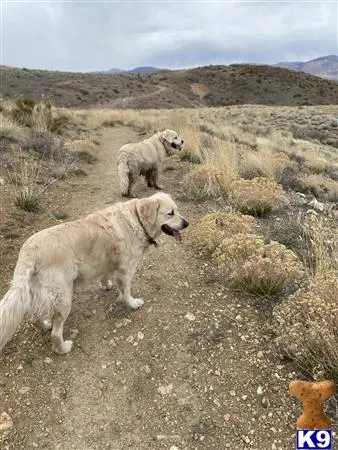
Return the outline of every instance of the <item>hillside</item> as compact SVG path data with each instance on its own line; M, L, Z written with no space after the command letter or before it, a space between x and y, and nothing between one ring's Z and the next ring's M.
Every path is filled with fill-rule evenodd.
M327 56L319 57L309 61L303 62L281 62L274 65L276 67L285 68L291 70L300 71L308 73L313 75L331 80L338 81L338 55L329 55Z
M149 74L90 74L57 72L10 68L1 68L1 95L3 99L24 96L39 99L43 96L50 98L57 106L74 107L89 107L93 106L143 109L152 108L156 109L163 108L218 106L252 104L298 106L303 105L322 105L336 103L338 96L338 84L307 74L266 66L233 65L229 66L209 66L192 69Z

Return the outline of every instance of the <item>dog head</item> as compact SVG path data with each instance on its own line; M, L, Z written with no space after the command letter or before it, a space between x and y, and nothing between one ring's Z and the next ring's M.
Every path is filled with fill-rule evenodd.
M165 130L159 133L159 135L160 139L166 150L168 154L170 154L175 150L181 150L184 142L182 138L180 137L176 131L168 129Z
M138 208L140 217L148 232L151 236L155 238L159 236L161 232L173 237L179 242L181 241L181 236L180 231L188 227L189 223L179 214L177 206L171 197L171 196L162 192L159 192L149 197L138 200L139 204Z

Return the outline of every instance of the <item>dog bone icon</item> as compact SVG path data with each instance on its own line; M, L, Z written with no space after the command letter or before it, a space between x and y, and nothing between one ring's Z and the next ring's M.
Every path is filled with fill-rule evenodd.
M298 429L330 429L332 425L331 420L324 414L324 403L336 393L336 385L334 381L327 380L319 382L310 382L299 380L295 380L289 383L289 389L292 395L300 400L303 405L303 413L297 420L296 425Z

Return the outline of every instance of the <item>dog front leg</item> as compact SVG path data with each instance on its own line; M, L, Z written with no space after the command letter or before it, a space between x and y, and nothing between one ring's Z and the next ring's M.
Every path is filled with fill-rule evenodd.
M133 309L137 309L141 307L145 302L141 299L133 298L131 295L131 281L134 274L123 272L118 272L116 279L117 286L119 293L119 300L123 300L127 306Z

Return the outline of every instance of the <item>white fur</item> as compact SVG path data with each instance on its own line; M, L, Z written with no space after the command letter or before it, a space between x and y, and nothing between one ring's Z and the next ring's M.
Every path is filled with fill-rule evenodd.
M124 196L133 197L132 188L138 176L144 175L149 187L153 187L157 189L162 189L158 182L158 179L162 161L175 150L173 146L180 150L183 144L182 138L173 130L167 129L154 135L148 139L138 143L130 143L126 144L120 148L117 163L117 169L121 194Z
M178 231L189 225L177 211L177 207L169 195L161 192L150 197L117 203L103 210L95 212L83 219L54 226L43 230L30 237L21 248L10 288L0 302L0 351L13 335L26 314L29 314L38 326L46 330L52 326L51 337L54 350L58 353L67 353L71 350L73 342L63 340L63 325L71 310L73 291L77 286L86 286L92 279L99 278L108 288L113 285L110 280L114 279L118 288L119 298L132 308L136 309L143 305L143 300L131 297L131 284L137 265L151 245L149 238L155 239L160 235L163 224L170 230Z

